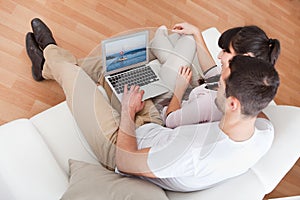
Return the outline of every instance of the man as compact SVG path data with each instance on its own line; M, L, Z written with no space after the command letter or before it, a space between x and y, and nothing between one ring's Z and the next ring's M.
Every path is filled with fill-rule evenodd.
M279 83L278 74L272 65L256 58L241 56L234 57L230 63L229 68L223 71L219 83L219 88L216 100L216 104L223 114L221 122L206 123L194 125L180 126L175 129L162 127L158 112L142 100L143 93L138 86L132 86L129 90L126 85L122 103L121 113L117 112L98 89L96 85L81 68L76 65L74 56L57 46L50 30L40 19L34 19L31 24L34 33L28 33L26 37L26 46L27 52L32 62L33 77L43 79L54 79L61 85L65 92L68 105L87 141L101 164L112 170L120 171L127 174L132 174L152 182L168 190L179 191L193 191L207 188L227 179L244 173L262 157L270 147L273 139L273 125L266 119L256 117L261 110L266 107L276 94Z

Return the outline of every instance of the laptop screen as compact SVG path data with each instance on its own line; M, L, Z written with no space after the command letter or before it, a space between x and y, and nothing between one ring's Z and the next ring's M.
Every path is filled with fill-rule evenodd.
M106 74L110 74L126 70L134 67L143 65L148 63L148 47L147 49L148 43L148 31L143 31L136 33L132 34L114 38L107 39L102 42L103 66L106 71Z

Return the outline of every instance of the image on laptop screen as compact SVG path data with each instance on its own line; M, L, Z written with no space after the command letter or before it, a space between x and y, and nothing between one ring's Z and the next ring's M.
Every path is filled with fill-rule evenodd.
M130 66L135 66L138 64L142 65L142 63L146 64L148 60L147 55L148 36L147 32L141 32L139 33L123 37L108 40L103 43L103 48L105 56L104 59L106 68L106 72L118 71L122 68Z

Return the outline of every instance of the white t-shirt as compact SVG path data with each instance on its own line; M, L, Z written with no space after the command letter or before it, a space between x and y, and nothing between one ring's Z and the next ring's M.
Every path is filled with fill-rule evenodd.
M163 127L152 123L143 125L136 130L137 141L139 149L151 147L148 158L148 164L150 169L158 178L152 178L140 177L150 181L167 190L180 191L194 191L204 189L212 186L231 177L237 176L245 172L252 166L267 152L271 145L273 140L274 134L273 126L268 120L260 118L256 120L256 127L255 132L251 138L246 141L240 142L236 142L230 139L227 135L222 132L218 126L219 122L207 123L192 125L181 126L174 129Z

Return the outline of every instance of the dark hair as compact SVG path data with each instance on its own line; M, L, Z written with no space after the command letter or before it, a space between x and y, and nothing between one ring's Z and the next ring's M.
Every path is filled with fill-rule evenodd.
M240 101L242 114L249 116L255 116L271 102L275 96L280 82L278 73L272 64L263 60L254 57L237 55L230 61L229 66L231 72L229 76L225 81L226 85L225 93L227 99L230 95L236 98Z
M279 40L275 39L268 38L266 34L263 30L256 26L246 26L242 27L238 27L229 29L223 33L219 39L218 43L219 47L223 49L227 52L230 52L229 47L231 43L233 48L238 55L247 53L251 52L256 57L264 60L269 62L274 65L276 62L280 53L280 44Z

